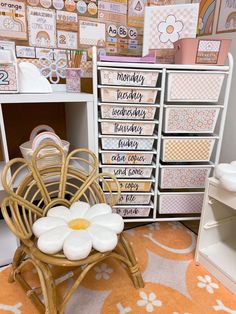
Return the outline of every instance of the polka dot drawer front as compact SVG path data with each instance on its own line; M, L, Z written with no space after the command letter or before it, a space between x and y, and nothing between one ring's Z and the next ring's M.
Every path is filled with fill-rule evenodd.
M205 193L177 193L179 194L171 193L161 193L159 196L159 213L162 214L173 214L178 213L182 214L195 213L200 213L202 209L204 194Z
M187 72L173 72L169 73L168 78L168 86L167 101L191 101L218 102L224 78L225 74L221 73L198 72L194 73L185 71Z
M214 138L179 138L167 138L163 139L162 160L165 161L179 162L186 161L186 162L193 161L209 161L211 156L214 144L216 139Z
M153 159L154 153L146 152L106 152L102 151L101 153L102 157L102 163L105 164L151 164Z
M206 179L207 179L210 173L211 167L204 166L192 167L188 166L184 166L178 167L174 166L170 167L166 166L162 168L161 168L160 172L161 174L160 187L163 189L170 189L193 188L204 188L205 186Z
M152 150L154 142L154 138L126 137L114 137L116 136L111 137L107 137L103 136L101 140L102 144L102 149L125 150Z
M136 70L130 69L126 69L118 68L120 69L110 68L104 68L100 70L101 85L102 84L108 85L131 86L146 86L155 87L157 83L158 75L159 77L159 72L154 70L150 70L134 69Z
M101 95L101 99L103 102L122 103L150 104L154 104L157 96L158 90L157 88L146 88L136 87L130 88L132 87L104 86L100 86Z
M217 120L219 114L220 108L216 108L208 106L209 107L180 107L171 107L166 108L165 113L165 123L164 132L167 133L213 133L214 131Z

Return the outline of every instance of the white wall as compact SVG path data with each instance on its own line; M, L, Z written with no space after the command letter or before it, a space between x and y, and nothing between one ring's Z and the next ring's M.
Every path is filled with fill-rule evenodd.
M225 127L223 140L220 161L223 162L229 162L236 159L236 32L226 33L220 34L216 34L216 28L218 17L219 8L221 0L217 0L217 5L215 15L213 31L213 36L221 38L228 38L232 39L231 47L230 51L233 55L235 64L232 82L229 102L227 114Z

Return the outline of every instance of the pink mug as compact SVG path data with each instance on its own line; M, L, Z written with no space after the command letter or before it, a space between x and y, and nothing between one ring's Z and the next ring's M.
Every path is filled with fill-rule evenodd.
M80 79L81 81L81 69L79 68L67 68L66 71L66 91L69 92L80 92L81 90L81 84Z

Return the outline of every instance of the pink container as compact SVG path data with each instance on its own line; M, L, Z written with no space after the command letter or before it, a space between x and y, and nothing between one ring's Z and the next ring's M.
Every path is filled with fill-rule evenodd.
M79 68L67 68L66 71L66 91L69 92L80 92L81 90L81 69Z
M175 64L199 64L220 65L225 65L231 41L230 39L212 39L190 38L186 38L178 40L174 43L175 55Z

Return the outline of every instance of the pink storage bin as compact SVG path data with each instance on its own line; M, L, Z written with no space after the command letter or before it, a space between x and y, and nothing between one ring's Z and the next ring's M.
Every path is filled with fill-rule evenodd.
M200 193L159 193L159 213L162 214L182 214L197 213L201 213L203 203L204 193L204 192Z
M174 43L175 55L175 64L197 64L220 65L225 65L227 57L228 52L231 44L231 39L213 39L191 38L185 38L179 40Z

